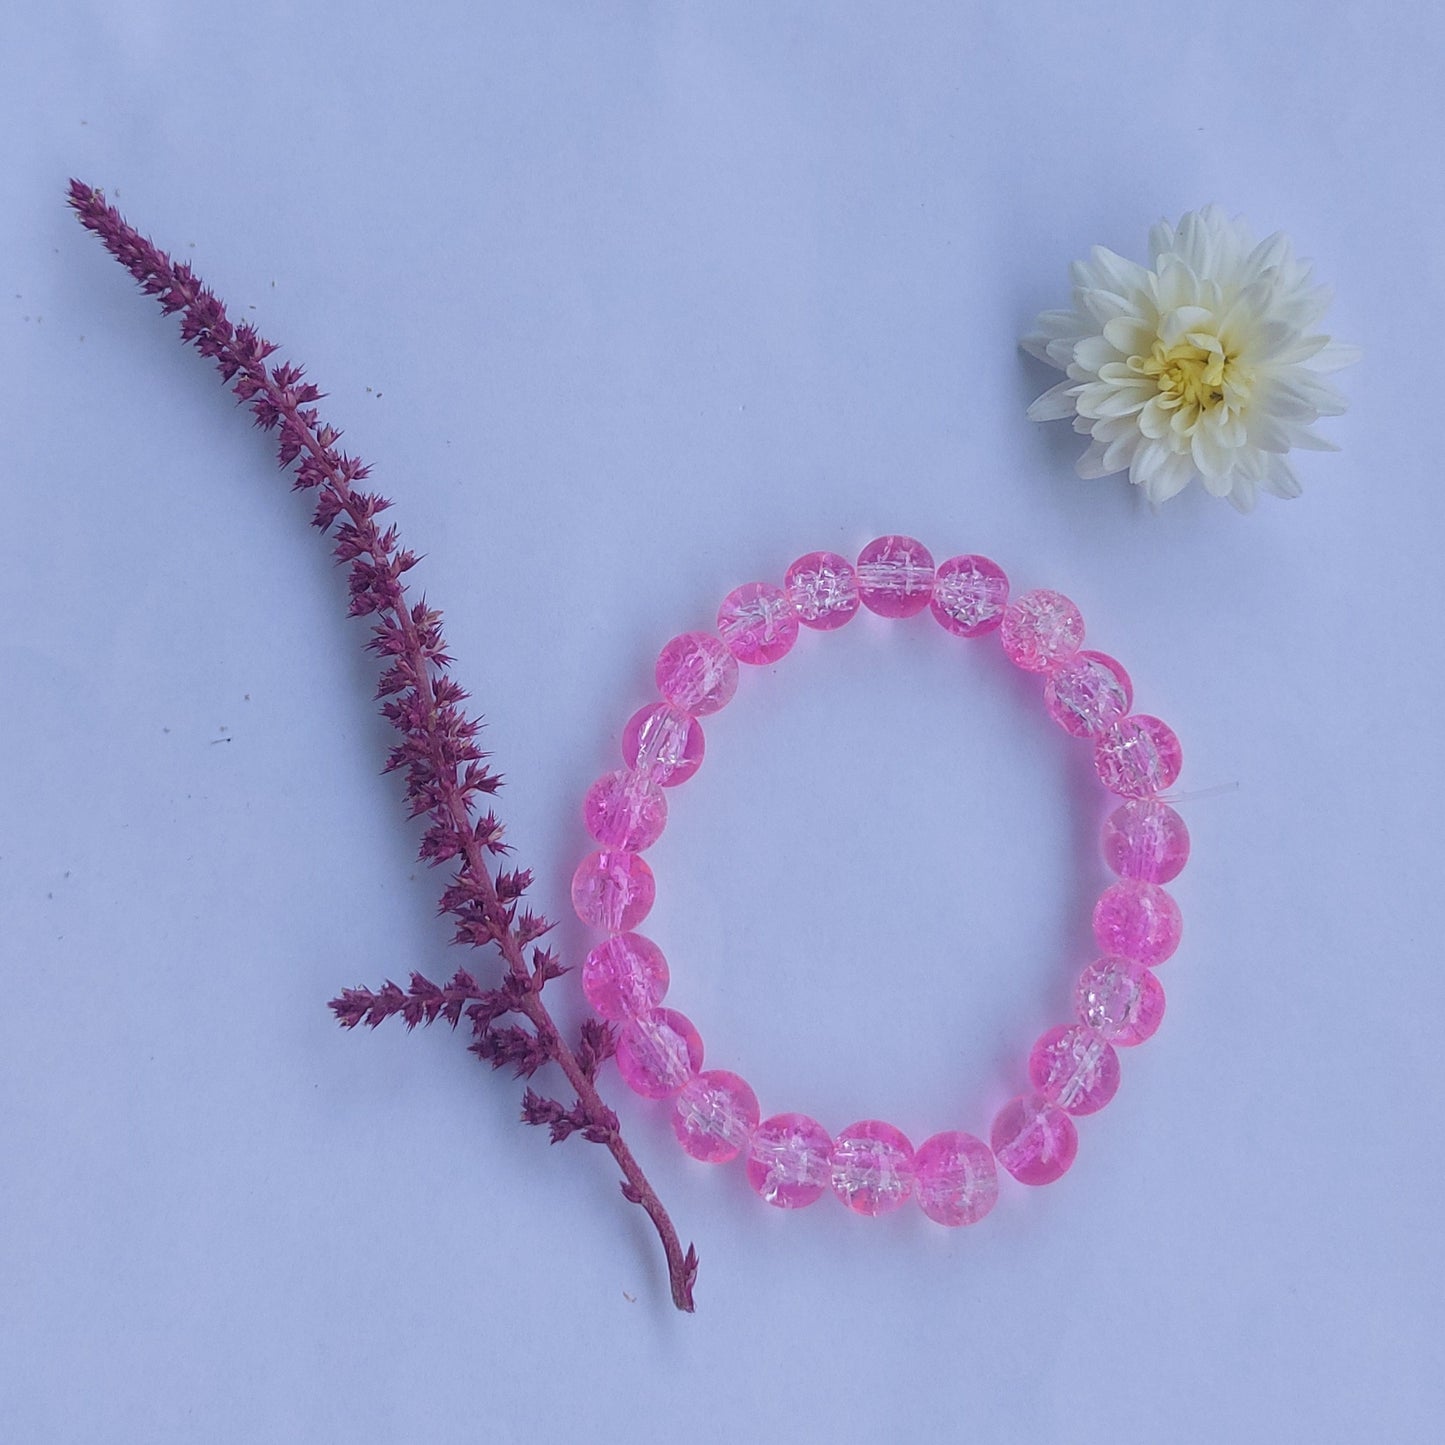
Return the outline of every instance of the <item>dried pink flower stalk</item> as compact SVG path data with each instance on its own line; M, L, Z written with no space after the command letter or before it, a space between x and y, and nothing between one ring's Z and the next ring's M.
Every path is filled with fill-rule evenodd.
M403 736L388 758L385 771L403 771L411 816L427 818L419 855L431 865L455 861L456 871L440 905L455 921L456 942L498 948L507 967L498 986L487 989L461 970L443 987L414 972L407 991L389 981L379 990L347 989L329 1005L346 1029L400 1015L408 1028L442 1019L455 1027L465 1015L472 1029L471 1050L495 1068L510 1065L518 1077L530 1077L546 1063L557 1064L576 1096L570 1107L526 1089L522 1120L549 1128L553 1143L576 1133L609 1149L622 1172L622 1194L647 1211L663 1243L675 1306L690 1312L698 1258L692 1245L684 1252L671 1221L623 1139L616 1116L597 1093L594 1075L616 1045L611 1028L595 1019L583 1025L576 1049L565 1042L540 996L546 983L564 971L554 954L536 943L553 925L520 905L532 875L526 870L494 871L486 859L510 852L493 811L474 818L473 802L496 792L501 779L488 769L476 740L481 724L460 709L467 695L450 677L439 611L409 600L403 576L418 560L375 520L391 503L359 486L368 476L367 465L337 449L340 432L322 422L313 404L324 395L293 364L267 365L276 348L247 323L232 325L221 302L195 276L127 224L98 191L72 179L68 200L80 219L167 313L181 312L181 336L215 364L262 429L277 432L280 464L295 469L295 488L317 490L313 524L334 534L336 557L349 565L350 616L376 616L369 647L385 661L377 692L384 714Z

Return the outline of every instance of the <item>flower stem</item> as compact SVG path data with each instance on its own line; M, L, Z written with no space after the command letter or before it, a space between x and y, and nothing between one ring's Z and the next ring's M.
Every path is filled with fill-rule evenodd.
M68 200L80 219L167 313L181 312L181 337L212 361L264 430L278 430L281 465L296 468L296 486L321 492L313 522L325 532L344 514L335 552L350 565L351 614L380 616L371 647L389 661L378 695L390 698L382 710L405 737L386 766L405 769L412 814L429 816L420 856L432 865L459 858L458 870L443 899L443 910L458 920L457 941L495 944L509 970L503 1012L521 1013L532 1025L532 1037L500 1039L492 1030L493 1013L478 1015L476 1051L495 1065L511 1061L525 1074L547 1061L557 1064L578 1097L565 1129L607 1146L623 1175L622 1194L647 1212L662 1242L674 1305L690 1313L698 1258L691 1244L684 1252L669 1217L624 1140L616 1119L595 1088L593 1075L602 1053L584 1026L581 1058L563 1038L540 995L547 980L562 971L550 954L534 949L530 968L525 949L552 925L516 908L531 875L520 871L493 876L485 854L507 852L493 816L473 822L470 799L479 792L495 792L500 780L483 766L474 739L480 723L457 710L465 693L447 678L439 614L420 603L410 606L402 577L417 558L397 545L395 528L377 529L376 515L391 505L381 497L356 490L368 467L336 449L339 432L321 423L313 404L322 394L295 365L267 366L275 348L246 323L232 325L223 305L184 262L178 263L129 225L96 189L72 180ZM562 1107L543 1101L542 1113L531 1118L531 1093L522 1115L535 1124ZM332 1006L345 1027L359 1018L338 999Z
M618 1129L613 1115L556 1025L533 982L515 925L509 921L496 937L497 946L514 978L529 985L519 1004L548 1055L561 1068L590 1121L605 1131L607 1145L630 1188L626 1196L646 1211L657 1230L667 1261L672 1299L677 1308L690 1313L694 1308L692 1289L697 1267L696 1251L690 1246L685 1253L669 1216ZM262 365L251 372L319 464L342 501L343 511L374 543L366 549L378 565L385 566L391 558L375 536L375 523L355 502L349 482L329 463L328 450L299 415L300 408L275 387ZM455 780L455 773L437 753L435 725L425 729L432 744L442 801L451 815L464 856L463 872L480 892L487 911L500 908L495 885L472 826L468 807ZM405 587L397 582L397 605L389 610L404 639L404 657L412 669L428 716L435 722L436 704L419 631L404 600Z

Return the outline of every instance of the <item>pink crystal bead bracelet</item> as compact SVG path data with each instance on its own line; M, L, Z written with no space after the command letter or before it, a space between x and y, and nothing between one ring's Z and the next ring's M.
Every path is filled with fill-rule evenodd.
M1082 650L1084 623L1077 606L1057 592L1036 589L1010 599L1007 577L989 558L965 554L938 564L917 540L891 534L867 545L853 564L831 552L812 552L789 567L782 587L760 582L739 587L722 600L715 632L684 633L665 644L655 665L659 698L633 714L622 734L623 767L600 778L586 794L583 820L599 848L582 861L571 882L574 907L582 922L608 934L584 959L581 985L594 1011L618 1028L616 1063L627 1086L644 1097L671 1101L672 1130L689 1156L716 1164L743 1157L749 1183L766 1202L782 1208L805 1207L830 1190L857 1214L883 1215L914 1197L928 1218L950 1227L975 1223L991 1210L998 1194L998 1166L1024 1185L1045 1185L1067 1172L1078 1150L1075 1118L1104 1108L1120 1084L1118 1048L1144 1043L1160 1025L1165 999L1153 969L1174 953L1182 933L1179 908L1162 886L1177 876L1188 858L1189 836L1181 817L1157 795L1178 778L1182 752L1174 732L1156 717L1132 712L1132 684L1122 665L1104 653ZM950 1129L914 1148L900 1129L877 1119L854 1123L835 1136L807 1114L782 1113L763 1119L754 1090L734 1072L703 1069L703 1040L688 1017L663 1005L670 970L659 946L636 931L654 902L654 874L641 855L665 829L668 790L694 776L705 754L701 719L726 706L738 687L739 665L775 663L795 645L801 626L827 632L848 623L861 606L888 619L930 612L949 633L968 639L996 632L1010 661L1042 678L1045 709L1066 732L1091 743L1097 778L1120 802L1102 826L1103 858L1118 880L1105 890L1092 913L1099 956L1082 971L1074 995L1074 1018L1039 1037L1027 1059L1028 1088L997 1112L987 1141Z

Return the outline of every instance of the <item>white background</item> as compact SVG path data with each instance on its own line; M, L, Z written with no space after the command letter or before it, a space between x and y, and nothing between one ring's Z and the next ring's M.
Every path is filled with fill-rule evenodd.
M0 743L0 1440L30 1442L852 1440L1435 1441L1442 1391L1441 625L1440 336L1445 289L1439 12L1430 4L716 4L196 5L108 2L7 8L0 26L0 446L4 475ZM1059 587L1183 737L1195 862L1178 884L1187 940L1162 971L1170 1013L1054 1188L1014 1187L976 1230L761 1206L740 1175L681 1157L660 1108L606 1089L701 1267L695 1318L671 1310L654 1241L602 1151L518 1126L519 1084L481 1068L450 1033L343 1035L324 1005L342 986L457 965L382 755L362 625L343 620L343 582L246 417L62 205L69 174L101 187L311 371L425 562L413 577L447 613L459 676L486 715L512 842L554 917L585 841L577 809L672 632L707 625L722 593L820 546L850 553L884 530L997 557L1019 586ZM1088 956L1102 800L1086 761L991 644L957 644L925 619L892 629L869 617L747 677L653 855L661 897L647 928L673 961L672 999L773 1110L984 1132ZM1069 428L1027 423L1023 408L1054 376L1015 347L1038 310L1067 303L1067 263L1097 241L1142 259L1148 225L1213 200L1293 237L1339 294L1328 325L1367 358L1340 378L1352 411L1325 426L1343 454L1302 457L1305 498L1242 517L1194 489L1154 516L1122 479L1079 482ZM561 1014L582 1016L573 977L553 987ZM586 935L564 921L556 941L575 963Z

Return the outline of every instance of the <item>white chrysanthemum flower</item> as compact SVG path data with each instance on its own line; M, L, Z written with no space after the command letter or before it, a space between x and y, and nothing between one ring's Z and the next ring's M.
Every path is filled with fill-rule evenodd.
M1081 477L1100 477L1123 470L1157 504L1177 494L1196 476L1212 495L1227 497L1240 511L1251 508L1260 489L1288 499L1301 491L1286 455L1291 448L1338 449L1309 429L1319 417L1343 413L1345 400L1320 376L1358 360L1358 349L1336 343L1316 329L1330 302L1330 288L1310 284L1310 265L1295 259L1289 239L1280 232L1255 245L1247 223L1209 205L1183 217L1176 228L1162 221L1150 233L1151 270L1098 246L1072 267L1074 310L1044 312L1022 346L1031 353L1066 372L1066 379L1036 399L1027 414L1039 421L1073 417L1075 430L1093 439L1076 464Z

